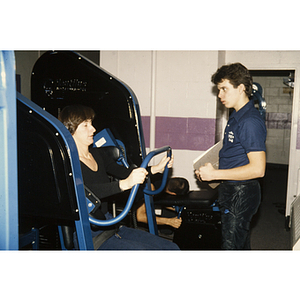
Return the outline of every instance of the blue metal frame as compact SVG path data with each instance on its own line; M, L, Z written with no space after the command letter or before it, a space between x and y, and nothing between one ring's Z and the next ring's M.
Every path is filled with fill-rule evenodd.
M80 219L75 222L77 236L80 250L89 250L94 249L91 234L90 223L100 226L108 226L113 225L119 222L127 215L133 204L139 185L135 185L132 189L126 205L122 213L115 218L108 220L100 220L92 218L88 214L88 209L85 195L81 170L77 149L74 140L69 132L64 125L53 116L25 97L18 93L17 94L17 99L27 106L29 110L34 111L42 117L53 126L62 137L68 150L72 168L72 171L75 189L78 205ZM151 159L156 155L167 151L170 158L171 156L171 148L167 146L153 151L148 154L141 165L142 168L146 168ZM150 224L149 230L151 233L155 233L153 228L154 224ZM150 205L148 200L145 199L146 207ZM166 168L164 177L167 177L168 168Z
M0 250L19 250L18 215L18 185L17 162L17 130L16 99L27 105L29 109L33 110L44 118L56 128L58 132L63 138L70 154L71 165L73 172L73 177L78 204L80 220L75 222L79 248L82 250L94 249L93 245L86 201L80 165L76 146L72 137L68 130L54 117L42 109L37 105L20 94L16 93L15 70L15 61L13 51L0 51L0 133L3 137L3 141L0 146ZM144 160L141 167L146 167L153 156L166 151L171 152L170 146L164 147L151 152L145 157L146 154L139 107L134 92L124 83L122 83L129 91L134 104L137 121L137 125L141 148L141 155ZM157 234L157 230L153 206L153 199L148 193L145 198L150 233ZM131 207L138 189L140 185L136 185L132 190L127 204L124 211L116 218L108 221L103 225L105 226L116 223L126 216ZM150 190L150 183L148 183L148 187L145 191ZM97 220L96 224L101 226ZM90 219L91 223L95 221ZM168 168L166 168L166 175Z
M94 249L91 232L90 225L88 221L88 213L85 195L83 182L77 148L73 138L70 133L62 123L56 118L22 95L17 92L17 99L26 105L30 110L34 111L42 117L53 126L55 127L57 131L62 137L64 141L68 151L72 169L72 174L75 190L78 206L80 220L75 222L76 229L78 240L79 248L82 250L89 250Z
M0 134L1 138L0 149L0 250L18 250L19 246L18 235L18 187L17 164L17 133L16 124L16 92L15 69L15 60L13 51L0 51Z
M96 147L109 146L113 146L117 147L120 151L120 155L118 160L117 163L121 165L123 165L127 168L129 168L129 165L126 159L126 149L124 144L120 140L116 140L110 130L111 129L105 128L94 136L94 141L93 146ZM101 141L102 146L97 146L97 143ZM123 151L125 152L123 156Z
M163 175L162 183L161 184L160 188L154 191L151 190L151 183L150 178L148 179L147 186L148 187L143 190L144 192L144 198L146 210L148 224L149 232L153 234L158 235L158 231L156 219L154 203L153 198L152 196L158 194L163 191L166 185L168 174L169 169L168 168L166 164L166 166ZM172 156L172 152L170 147L166 146L164 151L167 151L168 158ZM148 155L153 155L150 153L155 153L155 151L151 151Z
M32 249L34 250L38 250L39 248L39 230L36 228L32 228L31 231L21 236L19 240L19 248L21 249L26 246L30 244L32 244Z
M151 189L151 181L149 178L146 182L146 188L143 190L147 216L149 232L153 234L158 235L158 231L157 226L153 198L152 196L156 195L162 192L166 185L168 174L169 169L166 167L164 171L161 186L157 190L153 191ZM109 129L105 129L100 132L94 137L94 147L97 141L103 138L105 142L104 146L114 145L113 146L119 147L118 142L113 136ZM155 150L149 153L146 157L141 165L146 168L151 159L156 155L162 152L167 152L167 156L171 157L172 152L171 151L171 147L167 146L160 149ZM126 167L130 167L123 155L120 155L120 162ZM131 195L129 197L129 202L134 201L130 199ZM133 200L135 196L136 191L134 191ZM100 223L104 223L100 221Z
M124 210L116 217L112 219L108 220L99 220L92 217L89 217L89 221L93 224L99 226L108 226L113 225L119 222L126 217L126 216L131 208L135 198L137 192L139 187L139 183L132 188ZM142 168L146 168L153 157L163 152L169 151L168 152L170 156L171 154L171 149L168 145L164 147L160 148L150 152L146 157L142 163L140 167ZM166 166L165 171L166 175L168 173L168 169Z
M110 82L110 84L115 84L120 85L122 91L124 87L126 91L126 101L130 103L130 107L132 103L133 108L133 112L135 123L136 132L138 140L139 148L138 154L141 162L145 159L146 155L144 136L142 126L141 118L140 109L137 98L135 94L131 88L125 83L108 72L86 58L73 51L62 51L63 52L73 52L69 55L74 58L74 55L83 62L83 61L87 61L90 65L92 71L95 67L100 70L105 73L106 77ZM151 209L151 211L148 211L148 204L146 208L148 219L148 223L149 223L150 215L152 214L152 218L154 223L156 223L156 220L154 214L154 209ZM45 53L46 57L56 54L61 51L49 51L49 52ZM147 195L146 193L145 197L146 201L153 202L152 195ZM149 229L151 233L155 233L158 231L151 228L151 223ZM40 65L37 64L33 67L39 69ZM31 98L37 103L39 103L38 99ZM147 185L150 190L150 183L148 180ZM47 65L48 68L51 68L51 65ZM35 83L35 80L31 80L33 81L30 83ZM153 224L154 228L157 224ZM34 79L35 75L31 78ZM32 84L33 88L34 84Z

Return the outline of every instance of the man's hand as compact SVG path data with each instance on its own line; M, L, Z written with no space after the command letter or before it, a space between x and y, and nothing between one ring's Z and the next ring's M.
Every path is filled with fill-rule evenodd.
M205 166L200 167L199 170L196 170L195 173L197 177L200 181L210 181L215 180L214 173L216 170L212 165L211 163L206 163Z
M238 167L230 169L214 169L212 165L209 163L195 171L197 178L201 181L227 180L247 180L259 178L263 177L265 173L266 159L266 153L263 151L254 151L247 154L249 160L248 164Z
M166 224L173 227L174 228L178 228L180 227L182 222L182 218L172 217L174 218L166 218Z

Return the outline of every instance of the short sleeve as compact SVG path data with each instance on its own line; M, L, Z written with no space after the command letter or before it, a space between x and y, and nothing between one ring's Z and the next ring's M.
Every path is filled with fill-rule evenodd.
M263 119L262 119L258 116L259 117L254 117L252 116L251 118L247 118L240 124L239 139L241 144L247 153L257 151L266 151L265 140L266 142L266 134L267 134L265 125Z

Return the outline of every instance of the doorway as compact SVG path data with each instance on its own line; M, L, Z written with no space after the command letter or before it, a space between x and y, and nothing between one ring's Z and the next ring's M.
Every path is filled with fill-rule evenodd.
M294 70L268 70L266 71L259 70L250 72L253 78L253 82L259 83L263 89L263 96L267 103L266 116L266 125L268 133L266 142L267 152L267 163L272 164L289 165L289 157L291 129L291 122L293 103L293 90L292 86L288 86L286 82L290 79L293 80L294 76Z
M267 154L267 166L265 176L261 181L262 193L262 201L258 212L253 219L251 234L252 244L253 249L262 250L262 249L275 250L282 250L289 249L290 246L285 215L286 205L288 175L290 147L291 129L291 123L293 108L293 100L294 92L292 82L295 74L295 70L254 70L250 71L253 78L253 82L259 83L263 90L263 97L267 103L266 116L267 138L266 142Z

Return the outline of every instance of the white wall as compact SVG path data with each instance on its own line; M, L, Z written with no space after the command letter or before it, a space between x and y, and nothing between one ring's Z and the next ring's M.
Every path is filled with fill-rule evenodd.
M40 51L15 51L16 69L16 74L20 75L21 77L21 91L22 95L23 95L29 99L31 99L31 75L33 67L40 55Z
M150 116L152 121L150 146L151 150L154 148L155 128L155 116L178 117L216 118L216 97L212 90L213 86L210 81L211 76L216 70L218 66L218 51L101 51L100 58L100 66L120 79L130 86L137 96L140 106L142 116ZM198 189L192 166L193 159L200 155L201 151L179 150L174 149L173 152L175 157L172 176L182 176L188 179L192 189Z
M287 199L287 215L289 215L290 205L297 193L298 179L298 171L300 163L300 152L297 148L297 137L298 132L299 106L299 87L300 51L100 51L100 66L115 75L129 85L137 95L140 105L142 116L151 116L152 126L155 126L155 116L185 117L216 118L216 97L213 92L210 78L217 68L224 63L241 62L250 69L261 70L278 70L282 69L295 70L295 85L293 97L289 161L289 173ZM16 64L17 74L21 74L22 92L26 97L30 98L30 79L32 67L42 51L16 51ZM197 188L192 169L192 160L199 155L201 151L175 150L174 176L185 176L189 181L192 189ZM149 148L153 148L153 140L155 132L152 127L152 141ZM218 113L218 119L223 114Z
M216 118L216 97L213 93L210 77L221 64L226 63L240 62L250 69L261 70L277 70L284 69L295 70L295 83L289 157L289 177L287 197L287 212L289 216L289 207L297 191L297 182L298 166L300 162L300 153L296 150L299 107L299 89L297 85L299 81L300 51L159 51L155 52L149 51L101 51L100 66L107 70L128 84L134 91L138 98L143 116L178 116L208 118ZM192 189L197 187L192 168L192 160L201 152L185 150L174 150L175 159L173 176L185 176L189 181Z
M190 117L211 118L216 118L216 98L212 91L213 86L210 82L211 75L215 72L217 65L218 51L157 51L157 58L156 94L156 116Z

